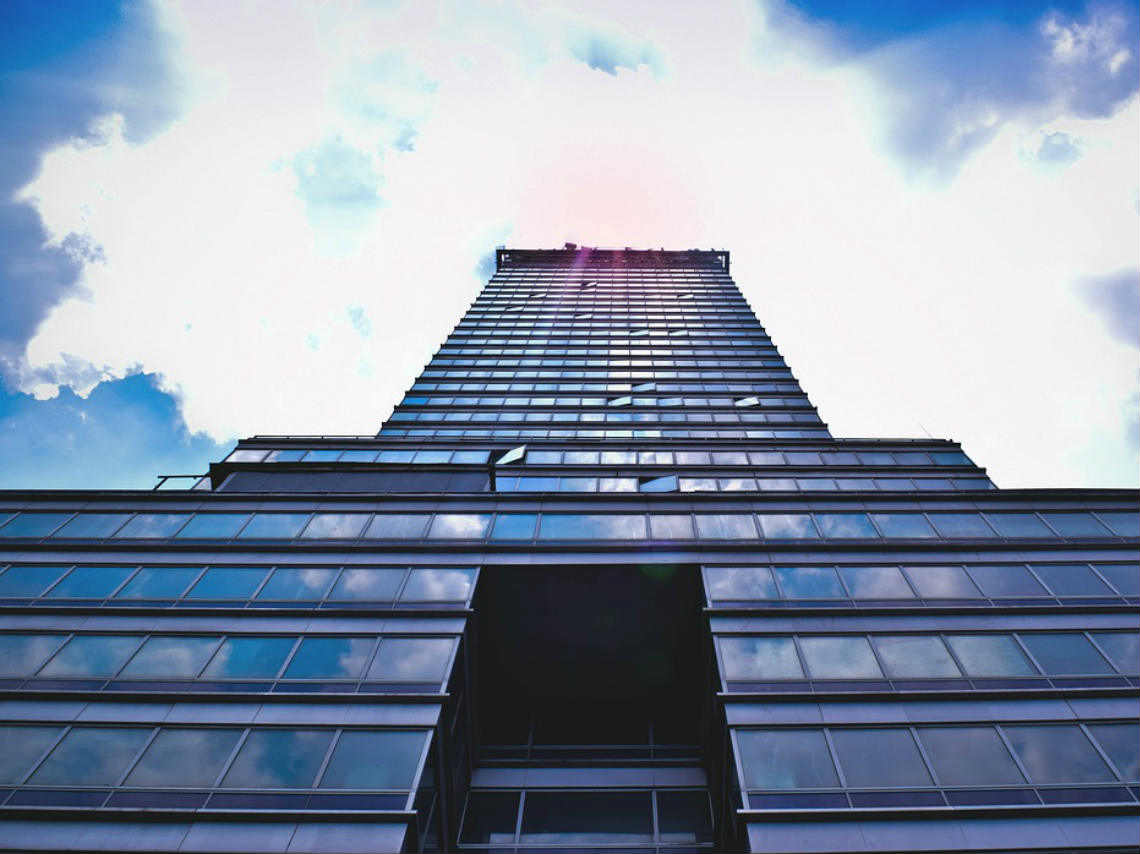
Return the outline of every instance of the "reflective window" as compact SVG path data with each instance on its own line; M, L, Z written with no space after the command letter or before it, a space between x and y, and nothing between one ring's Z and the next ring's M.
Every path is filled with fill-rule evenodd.
M342 679L355 679L359 677L373 650L376 641L371 637L342 637L320 638L309 637L304 639L285 672L284 679L310 679L319 678Z
M219 642L220 636L188 637L150 637L120 674L121 678L159 677L168 678L193 678L200 672Z
M1096 564L1096 568L1122 595L1136 596L1140 595L1140 564Z
M846 593L841 585L834 569L830 567L777 567L772 568L785 597L791 599L846 598Z
M1025 780L992 726L960 726L956 727L920 727L917 732L941 785L956 786L1018 784Z
M474 581L475 570L468 568L414 568L402 596L402 601L421 601L464 602L469 598Z
M245 788L306 788L311 786L331 741L332 732L325 730L257 730L251 731L222 782L224 787Z
M135 570L135 566L77 566L70 574L46 594L48 598L103 599L111 595Z
M932 513L929 518L940 534L947 538L991 538L995 536L994 532L978 513Z
M1132 781L1140 779L1140 727L1135 723L1107 723L1103 724L1089 724L1088 729L1124 779Z
M803 679L804 674L791 637L721 637L719 643L725 679L729 681L760 680Z
M609 843L624 844L653 841L652 807L649 792L593 791L557 792L533 791L526 794L524 806L520 842L532 844L573 844L578 846Z
M537 514L509 513L501 513L496 515L494 526L491 537L492 540L528 540L533 539L538 518Z
M877 538L878 534L865 514L859 513L816 513L815 517L823 536L832 539L870 539Z
M885 537L892 538L925 538L934 537L935 533L922 515L912 513L910 514L871 514L873 521Z
M1050 527L1057 531L1062 537L1104 537L1113 535L1106 528L1089 513L1064 512L1066 513L1045 513L1041 514Z
M263 567L210 567L185 596L186 598L196 600L245 600L252 596L267 574L269 569Z
M309 517L309 513L257 513L240 533L239 538L244 539L292 539L297 535Z
M360 536L368 519L368 513L316 513L301 535L302 539L355 539Z
M1048 593L1023 565L1013 564L1009 565L973 565L966 567L969 574L985 595L996 598L1027 596L1044 596Z
M670 539L693 539L692 518L687 514L654 514L649 517L650 521L651 536L655 539L665 540Z
M757 537L757 531L753 517L749 514L697 514L696 518L698 534L701 539L753 539Z
M705 791L659 791L656 793L659 837L662 842L689 842L694 843L714 841L709 799Z
M52 534L53 539L95 539L109 537L130 517L130 513L81 513L75 517Z
M1050 675L1112 673L1112 669L1083 634L1075 633L1028 633L1020 635L1020 639L1045 672Z
M17 598L32 598L40 596L46 588L59 579L67 570L68 566L12 566L0 576L0 597Z
M136 786L163 787L179 786L208 787L214 784L242 733L241 729L219 728L163 728L150 744L125 781L125 785Z
M616 539L634 540L646 538L646 526L645 517L641 515L615 514L546 514L541 517L539 539L549 540Z
M116 595L115 599L142 600L162 600L178 598L202 571L202 567L178 566L143 566Z
M58 738L62 728L49 726L18 726L2 725L0 729L0 784L10 785L21 782L36 762Z
M836 729L831 732L833 744L849 787L902 787L931 785L932 781L909 730L903 729Z
M74 727L69 732L29 779L28 783L46 785L114 785L119 781L152 732L151 728L112 728Z
M231 636L226 639L203 673L203 678L212 679L253 678L269 679L275 677L279 672L295 643L295 637L249 637Z
M1090 783L1113 781L1115 777L1080 729L1074 725L1004 725L1003 731L1033 783Z
M709 599L715 601L738 600L753 600L776 599L778 595L770 570L766 567L710 567L705 569L705 576Z
M838 568L845 584L853 597L859 599L890 599L913 598L914 594L897 567L891 566L855 566Z
M108 635L84 635L74 637L55 655L41 671L39 675L46 677L108 677L117 672L140 643L140 638L136 636Z
M485 536L491 520L491 514L448 514L443 513L435 515L428 537L438 539L481 539Z
M313 601L322 599L337 575L337 569L318 567L287 567L276 569L257 595L256 600Z
M369 789L412 789L427 735L421 731L346 731L341 736L319 784L321 788Z
M470 844L500 844L513 842L517 823L520 797L519 792L483 791L472 791L469 795L459 842Z
M1118 669L1127 674L1140 674L1140 633L1134 632L1095 632L1090 634L1098 645L1108 656Z
M1033 567L1035 572L1055 594L1065 596L1100 595L1098 596L1112 595L1112 591L1086 564L1040 564Z
M365 539L416 539L422 536L430 518L430 514L377 514L369 525L365 534Z
M59 527L71 516L72 512L57 513L35 512L25 512L19 514L0 527L0 537L17 538L43 538Z
M816 730L779 729L775 730L742 730L737 732L737 739L746 787L750 789L780 789L834 787L840 784L822 731Z
M243 524L250 518L249 514L241 513L198 513L176 534L179 539L191 538L210 539L230 539L237 535Z
M404 569L373 567L375 568L345 568L338 580L329 597L329 601L358 601L391 602L395 600L406 573Z
M809 670L815 679L842 679L881 678L882 674L866 638L861 636L849 636L829 637L820 636L816 637L801 637L799 643Z
M1001 536L1014 538L1027 537L1052 537L1053 535L1034 513L990 513L985 516L990 523Z
M190 514L182 513L141 513L134 516L130 521L117 532L116 538L143 539L157 539L173 537L190 518Z
M873 638L874 645L890 676L901 678L925 678L944 677L955 678L962 675L940 639L936 637L915 635L880 635Z
M819 536L810 514L761 514L759 518L764 536L769 539L813 539Z
M410 638L388 637L381 641L380 648L368 672L367 679L392 682L420 682L441 683L446 677L454 642L447 638Z
M1118 536L1135 538L1140 536L1140 514L1133 512L1121 512L1099 511L1096 515Z
M16 677L25 676L36 671L43 663L60 645L64 639L65 635L28 635L0 634L0 677Z
M1036 675L1036 670L1010 635L994 634L961 634L947 636L947 640L952 650L969 675L981 677L1016 676Z

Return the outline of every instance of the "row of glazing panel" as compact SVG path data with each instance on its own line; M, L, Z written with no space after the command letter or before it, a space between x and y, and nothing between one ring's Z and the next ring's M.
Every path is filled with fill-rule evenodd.
M87 633L79 634L0 632L0 687L8 689L126 690L381 693L438 693L443 690L457 642L453 637L252 635L246 634L209 635L129 634Z
M1134 721L1105 721L1085 724L1059 723L1017 723L902 727L734 728L733 737L749 808L764 810L848 808L1107 803L1136 803L1140 729Z
M419 729L393 730L320 727L193 727L4 725L0 727L0 781L3 806L162 807L232 809L402 810L408 808L427 750L430 731Z
M26 604L132 607L178 606L187 608L248 606L255 607L292 607L324 605L331 608L462 608L469 604L478 571L471 567L419 567L303 566L195 565L185 566L130 564L114 565L80 564L16 564L7 566L0 575L0 604Z
M465 439L596 439L617 440L640 439L791 439L829 439L830 435L826 428L802 429L786 429L780 428L739 430L728 428L689 430L646 428L632 429L569 429L563 428L541 429L536 428L510 429L403 428L384 426L378 433L378 438L453 439L461 437Z
M1013 512L769 513L380 513L358 512L331 513L89 512L47 512L23 511L10 516L0 527L0 539L243 540L486 540L723 540L732 541L803 540L1046 539L1140 537L1140 514L1126 511Z

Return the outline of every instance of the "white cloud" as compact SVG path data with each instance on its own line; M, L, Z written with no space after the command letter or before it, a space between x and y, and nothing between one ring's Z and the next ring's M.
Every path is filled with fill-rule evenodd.
M1136 265L1137 102L1106 119L1054 118L1047 130L1027 121L1005 123L945 188L912 183L876 142L882 91L859 64L822 68L785 55L774 65L755 50L764 19L751 3L724 3L720 10L641 4L580 6L571 14L504 6L187 4L169 13L192 91L191 107L165 131L138 145L124 140L120 121L108 117L99 143L56 148L27 190L56 241L83 234L103 252L82 274L90 298L68 300L54 310L28 348L29 385L78 360L96 366L91 377L149 370L179 393L188 427L220 438L256 433L372 433L478 291L476 267L491 245L556 246L567 240L596 245L729 248L737 280L837 435L935 435L959 439L1003 486L1134 484L1137 467L1122 415L1135 382L1135 351L1113 340L1073 288L1078 279ZM321 207L336 208L337 191L371 187L383 202L334 217L313 217L295 167L331 140L350 154L321 173L335 178ZM662 63L601 74L573 56L572 40L593 25L601 32L635 33ZM1084 155L1066 169L1046 172L1025 162L1045 130L1079 135Z

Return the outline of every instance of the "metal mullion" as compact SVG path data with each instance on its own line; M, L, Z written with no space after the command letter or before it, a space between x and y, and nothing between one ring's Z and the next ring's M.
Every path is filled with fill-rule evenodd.
M1037 668L1039 675L1048 679L1052 678L1040 664L1032 654L1027 645L1023 643L1020 636L1021 632L1014 630L1007 631L994 634L1008 634L1022 651L1033 666Z
M108 682L117 678L120 673L124 670L139 653L143 647L153 636L154 632L147 632L141 635L142 640L136 647L134 651L125 659L121 666L117 669L104 680Z
M1036 786L1023 764L1020 757L1009 742L1004 732L1002 724L996 721L990 724L998 734L999 739L1008 751L1020 773L1022 774L1027 786Z
M262 590L268 583L271 578L278 567L275 563L270 565L266 566L267 570L262 580L257 586L249 595L245 602L247 604L255 600Z
M179 533L197 516L200 515L198 511L188 512L186 521L170 534L162 539L169 541L176 538ZM205 516L209 514L201 514Z
M900 562L899 564L893 564L903 578L905 583L914 595L915 601L924 601L924 597L920 593L916 586L905 571L903 566Z
M649 792L651 796L651 806L652 832L654 844L660 844L659 823L659 813L657 799L658 792L655 788L651 788Z
M794 649L799 659L799 663L805 679L813 684L816 678L808 664L808 660L800 645L798 633L793 632L786 636L791 638Z
M358 676L355 681L355 692L359 692L363 684L367 679L372 665L387 634L377 634L374 638L373 646Z
M133 761L129 762L124 771L112 786L117 789L123 786L126 779L150 746L164 728L160 725L155 724L150 735L135 755Z
M1109 589L1115 593L1117 597L1123 598L1127 595L1118 589L1117 585L1113 584L1111 580L1100 571L1096 565L1090 562L1083 564L1092 571L1095 577L1102 581Z
M1113 658L1109 656L1096 640L1092 636L1091 631L1082 631L1081 633L1092 646L1117 673L1125 676L1130 675L1125 673L1117 665Z
M308 788L312 791L318 789L320 784L342 735L344 731L344 727L337 726L335 730L328 747L325 755L314 776L313 780Z
M70 569L66 570L60 577L41 592L38 596L34 597L37 601L42 599L53 589L57 586L74 571L77 564L72 563Z
M184 589L182 593L174 600L175 604L184 600L187 595L209 570L211 564L206 564L201 567L199 572L189 584Z
M1107 753L1088 729L1088 725L1083 721L1075 721L1076 725L1081 729L1085 736L1092 744L1094 748L1103 761L1105 761L1111 771L1116 774L1118 780L1127 784L1129 782L1125 774L1120 771Z
M284 674L306 636L302 634L298 634L292 648L283 661L276 675L271 678L275 685L284 678Z
M75 632L65 632L58 636L63 639L51 652L33 672L26 677L28 679L34 679L39 672L44 668L75 635Z
M195 681L201 678L203 673L227 639L230 636L224 632L219 634L216 644L205 660L203 664L191 679Z
M934 636L939 638L947 652L958 669L962 677L972 682L973 678L957 655L952 646L947 639L949 633L942 631L937 631Z
M222 767L219 772L210 788L215 789L220 788L225 777L231 768L237 756L254 730L253 726L245 726L226 760L223 763Z
M100 601L105 602L112 600L128 585L141 570L143 564L139 563L135 563L134 570L128 573L121 583L111 591Z
M69 733L74 728L75 724L64 724L61 728L61 732L32 765L28 772L18 781L13 785L17 786L26 785L29 780Z
M321 599L317 602L317 608L319 608L327 603L345 570L345 566L342 565L336 568L336 574L331 583L327 588L325 593ZM362 528L361 535L366 531L371 520Z
M518 796L516 822L513 844L519 844L521 839L521 830L525 806L526 788L518 790Z
M890 674L883 661L880 655L874 640L875 634L868 632L864 637L879 668L882 678L890 682L894 688L894 677ZM920 678L937 678L935 677L917 677Z
M905 728L910 735L918 750L920 757L925 764L934 786L940 789L944 789L944 785L940 780L933 762L929 756L923 743L918 731L919 727L912 725L907 725ZM943 798L945 802L945 796L943 792Z

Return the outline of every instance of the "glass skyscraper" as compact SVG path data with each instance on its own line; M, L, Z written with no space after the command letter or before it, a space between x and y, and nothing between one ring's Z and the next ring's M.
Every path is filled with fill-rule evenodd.
M376 436L252 436L198 480L165 479L155 491L4 491L0 506L0 850L185 852L603 851L608 852L1134 852L1140 837L1140 518L1135 490L1000 490L952 440L834 439L733 282L726 251L597 250L568 246L561 250L498 250L496 272Z

